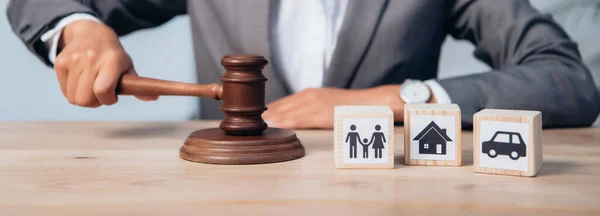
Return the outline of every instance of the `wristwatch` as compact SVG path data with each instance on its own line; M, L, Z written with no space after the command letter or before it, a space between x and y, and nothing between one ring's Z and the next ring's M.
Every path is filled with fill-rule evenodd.
M427 85L423 81L417 80L408 79L401 85L400 92L400 96L403 101L408 104L412 104L425 103L431 98L431 91Z

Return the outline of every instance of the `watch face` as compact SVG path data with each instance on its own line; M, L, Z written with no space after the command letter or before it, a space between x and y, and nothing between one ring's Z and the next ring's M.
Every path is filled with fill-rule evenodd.
M401 96L403 100L407 103L423 103L427 102L430 98L431 94L429 88L423 83L419 81L420 82L408 82L404 84L403 85L401 89Z

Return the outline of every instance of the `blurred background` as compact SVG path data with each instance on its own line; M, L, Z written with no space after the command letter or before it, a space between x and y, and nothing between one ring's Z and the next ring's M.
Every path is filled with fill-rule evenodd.
M120 97L120 102L113 106L94 109L82 108L70 105L62 95L53 70L45 66L31 54L12 32L8 23L5 10L8 0L0 0L0 74L0 121L179 121L188 120L198 115L198 99L187 97L164 97L155 102L141 102L130 97ZM187 16L180 16L160 27L150 30L139 31L120 39L133 60L139 75L162 79L189 82L196 82L189 20ZM592 72L596 85L600 90L600 5L600 0L532 0L531 3L542 12L551 14L578 44L584 60ZM468 42L456 41L449 37L444 44L441 57L439 79L488 71L489 67L472 57L474 47ZM600 115L595 124L600 126Z

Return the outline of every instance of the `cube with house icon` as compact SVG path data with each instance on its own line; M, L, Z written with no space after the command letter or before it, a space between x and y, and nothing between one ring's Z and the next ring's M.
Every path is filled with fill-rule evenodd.
M363 168L367 169L390 168L394 168L394 118L393 113L389 107L385 106L337 106L334 110L334 160L336 168Z
M462 166L461 147L461 111L457 104L406 104L404 114L404 129L405 127L404 140L405 164L410 165L449 166Z
M511 110L489 109L484 109L474 115L473 140L473 149L474 171L480 173L484 173L533 177L541 170L543 162L542 160L541 127L542 122L541 112L537 111Z

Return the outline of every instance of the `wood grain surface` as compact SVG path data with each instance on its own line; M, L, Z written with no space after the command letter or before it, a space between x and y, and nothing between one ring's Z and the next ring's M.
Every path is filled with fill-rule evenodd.
M283 163L233 166L192 163L178 158L179 148L189 133L195 130L217 126L218 122L129 123L125 122L106 122L102 123L0 123L0 215L241 215L419 215L535 215L600 215L600 128L543 130L544 167L537 177L531 178L473 173L472 160L472 133L463 132L463 167L404 166L402 142L396 142L396 167L391 170L335 170L333 159L333 133L329 130L300 130L296 132L306 149L306 156L298 160ZM395 128L396 140L403 140L403 128Z

